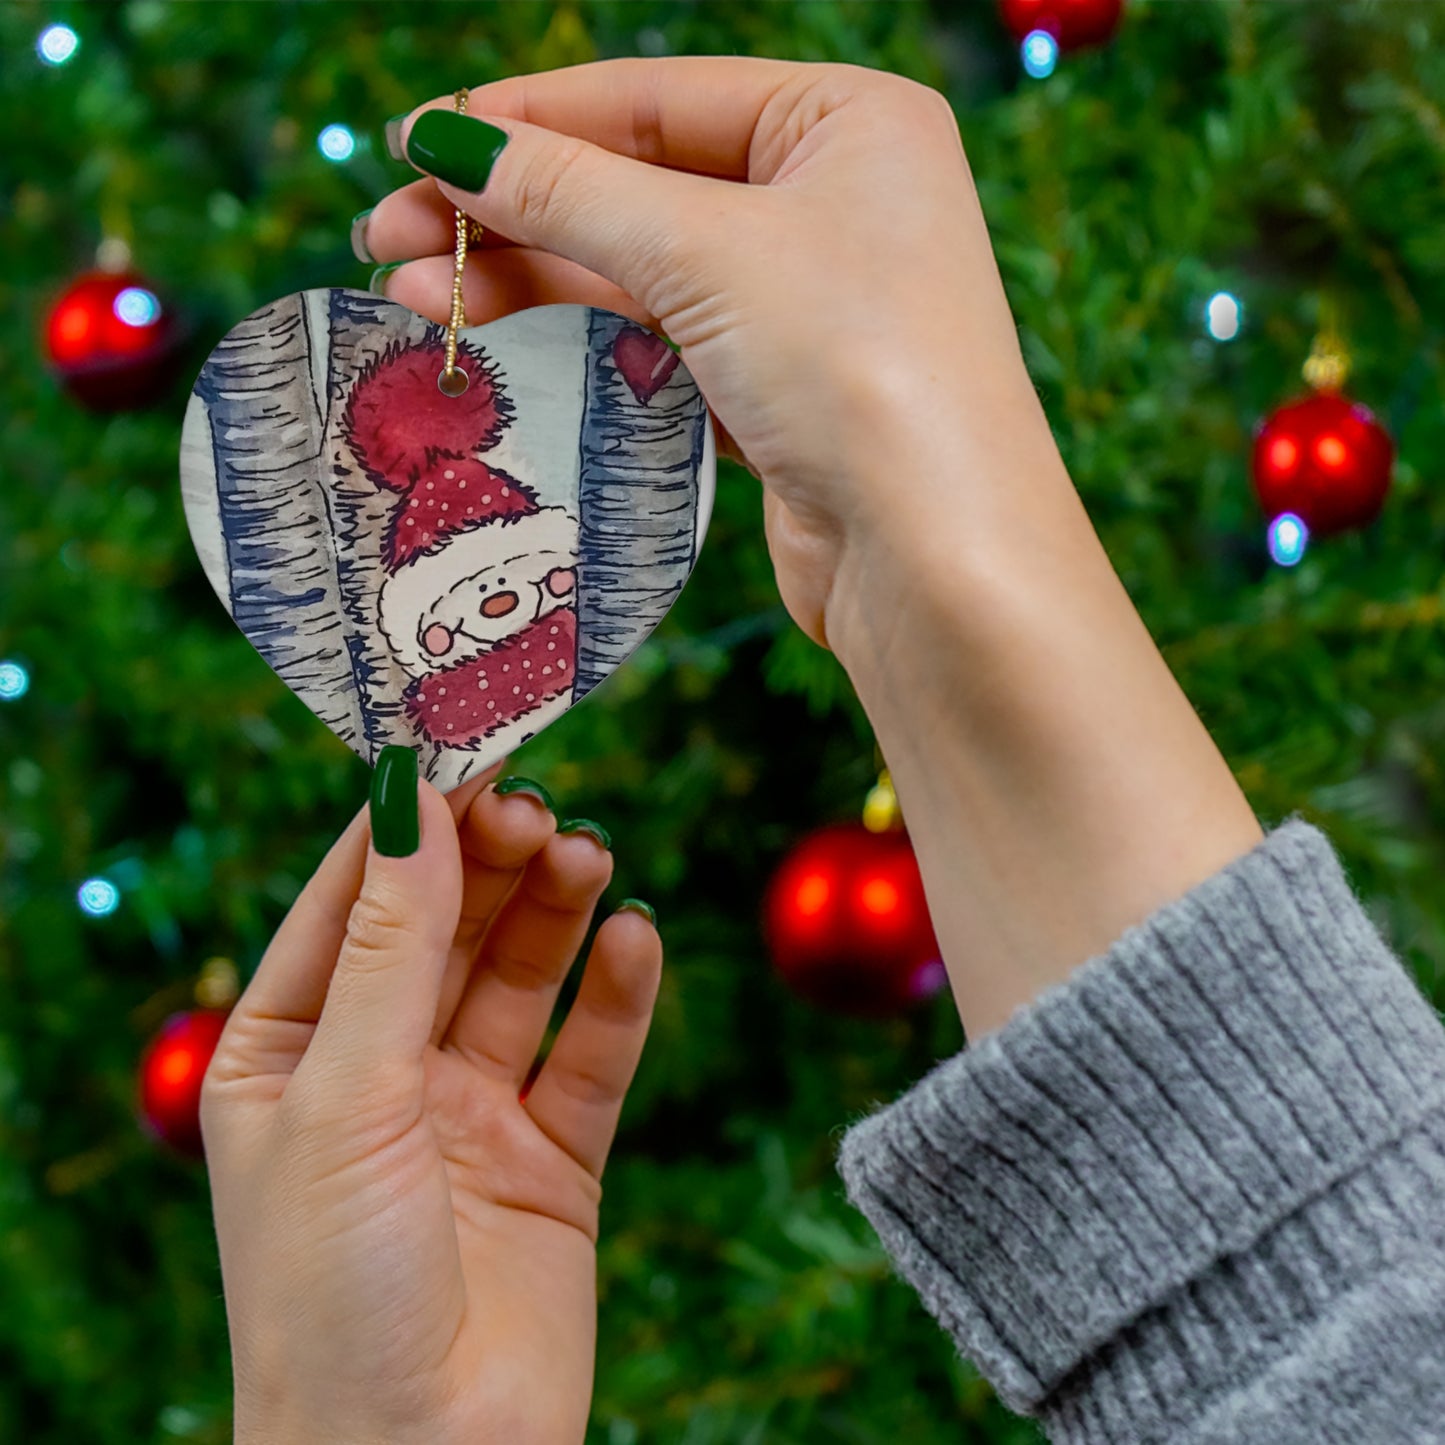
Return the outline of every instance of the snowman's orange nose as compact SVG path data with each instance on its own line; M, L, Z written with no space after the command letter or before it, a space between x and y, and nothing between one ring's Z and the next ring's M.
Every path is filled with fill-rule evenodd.
M516 593L509 591L494 594L483 601L481 607L483 615L489 618L499 618L505 616L517 608L519 604L519 599Z

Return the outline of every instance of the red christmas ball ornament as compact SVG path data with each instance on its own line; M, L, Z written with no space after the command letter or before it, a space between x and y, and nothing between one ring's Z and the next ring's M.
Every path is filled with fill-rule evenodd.
M797 994L833 1011L858 1016L897 1014L935 994L947 981L927 908L917 862L904 831L873 832L859 824L839 824L819 830L801 841L781 864L769 887L764 906L765 931L775 968Z
M1041 30L1053 36L1062 52L1105 42L1112 36L1122 15L1124 0L998 0L1001 20L1020 44L1032 33Z
M180 334L175 319L146 280L131 272L94 271L81 276L64 291L50 311L44 332L47 358L72 396L95 410L108 411L135 408L153 401L173 378Z
M204 1155L199 1116L201 1086L230 1011L205 1008L169 1016L145 1051L139 1066L139 1115L146 1129L181 1153L199 1158Z
M1253 487L1264 511L1270 520L1289 511L1302 519L1312 535L1326 535L1368 525L1378 515L1389 489L1395 448L1388 434L1368 408L1334 392L1322 391L1280 406L1260 424L1252 450Z

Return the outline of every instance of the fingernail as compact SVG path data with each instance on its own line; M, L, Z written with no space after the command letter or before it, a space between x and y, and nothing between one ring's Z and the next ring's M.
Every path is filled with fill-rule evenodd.
M590 835L603 849L611 850L611 836L604 827L595 821L584 819L566 820L558 826L557 833L562 834L584 833Z
M406 160L402 143L402 128L409 112L391 117L385 122L384 131L386 148L389 154L394 160L401 161Z
M624 900L618 905L617 912L632 911L643 915L650 924L656 925L656 912L649 904L642 900L634 898L629 898Z
M397 262L383 265L378 267L373 271L368 288L371 294L381 297L386 297L386 285L388 276L406 262Z
M495 161L509 140L507 133L486 122L451 111L432 109L422 113L413 125L406 142L406 158L417 167L448 183L468 192L480 192L485 187Z
M357 214L352 220L350 230L350 245L357 260L365 264L376 264L376 259L371 253L367 244L366 234L367 226L373 208L369 208Z
M418 765L416 753L409 747L389 745L382 749L373 772L370 796L370 814L373 843L378 853L390 857L405 857L415 853L419 845Z
M534 797L538 800L550 811L555 812L555 803L547 789L541 783L522 777L513 776L502 780L494 785L494 792L499 795L506 796L519 793Z

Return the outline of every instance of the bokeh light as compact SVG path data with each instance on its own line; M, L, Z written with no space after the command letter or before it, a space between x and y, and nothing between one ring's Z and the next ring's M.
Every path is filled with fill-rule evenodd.
M1303 520L1294 513L1285 512L1273 519L1268 528L1268 549L1272 560L1280 566L1291 567L1299 563L1305 553L1309 538L1308 528Z
M161 306L158 298L149 290L139 287L127 287L118 294L113 304L114 315L126 325L141 327L149 325L158 319L161 313Z
M29 688L30 680L28 672L24 666L12 660L0 661L0 701L8 702L17 700L25 695Z
M1243 307L1236 297L1222 290L1211 297L1205 308L1205 321L1206 329L1212 338L1221 342L1232 340L1238 335L1243 323Z
M79 38L74 30L63 24L55 24L46 28L40 35L36 44L37 53L42 61L51 66L60 66L72 59L79 47Z
M807 874L799 883L795 896L795 905L798 914L804 917L812 917L818 915L826 907L832 892L831 883L827 876L817 873Z
M886 918L898 912L902 902L899 890L888 878L874 877L863 882L859 888L858 901L865 913L880 918Z
M340 124L332 124L326 126L319 134L317 144L322 155L332 162L340 163L350 159L356 148L355 136L349 128Z
M1047 31L1040 29L1029 33L1021 44L1021 55L1023 67L1028 75L1037 79L1047 78L1055 71L1059 54L1059 46L1054 36Z
M95 877L86 880L78 890L77 899L81 910L91 917L105 917L114 912L120 903L120 891L113 882L101 877Z
M1270 468L1277 474L1284 475L1292 471L1299 459L1299 449L1294 440L1286 435L1275 438L1269 445L1267 452L1267 461Z

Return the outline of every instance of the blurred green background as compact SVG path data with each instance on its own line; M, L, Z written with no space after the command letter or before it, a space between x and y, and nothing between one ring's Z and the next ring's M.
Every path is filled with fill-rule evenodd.
M229 1441L231 1372L204 1166L168 1153L135 1122L135 1064L161 1020L188 1005L201 961L226 954L249 975L289 900L367 791L368 771L290 696L233 627L202 576L181 515L175 457L188 384L216 339L264 301L306 287L368 284L346 243L350 217L412 174L385 157L383 119L463 84L610 55L731 52L887 67L941 88L955 105L1030 364L1075 480L1131 594L1266 822L1300 811L1330 831L1376 917L1438 1003L1445 995L1445 718L1442 322L1445 310L1445 7L1433 4L1134 1L1114 42L1028 80L989 0L972 3L177 3L129 2L0 7L0 419L0 655L29 669L30 690L0 709L0 1440L45 1445ZM633 893L655 902L670 956L656 1023L605 1184L598 1381L591 1435L598 1445L1031 1441L890 1271L871 1231L846 1203L831 1160L840 1129L963 1042L946 997L903 1020L839 1020L793 998L771 974L756 919L765 883L788 847L824 821L855 815L877 766L870 733L840 671L780 610L761 537L758 485L725 465L709 544L679 606L622 672L513 760L615 836L614 901ZM1312 546L1298 568L1273 567L1247 477L1251 430L1298 382L1324 304L1337 307L1356 365L1349 391L1375 408L1400 447L1392 498L1374 528ZM147 409L101 417L78 408L46 370L39 334L47 308L110 235L191 327L184 375ZM1243 299L1245 329L1227 344L1205 334L1204 305L1220 289ZM90 919L76 905L77 886L95 875L122 891L114 914ZM65 66L40 64L36 36L63 21L82 42ZM356 153L332 164L315 143L328 123L353 128Z

